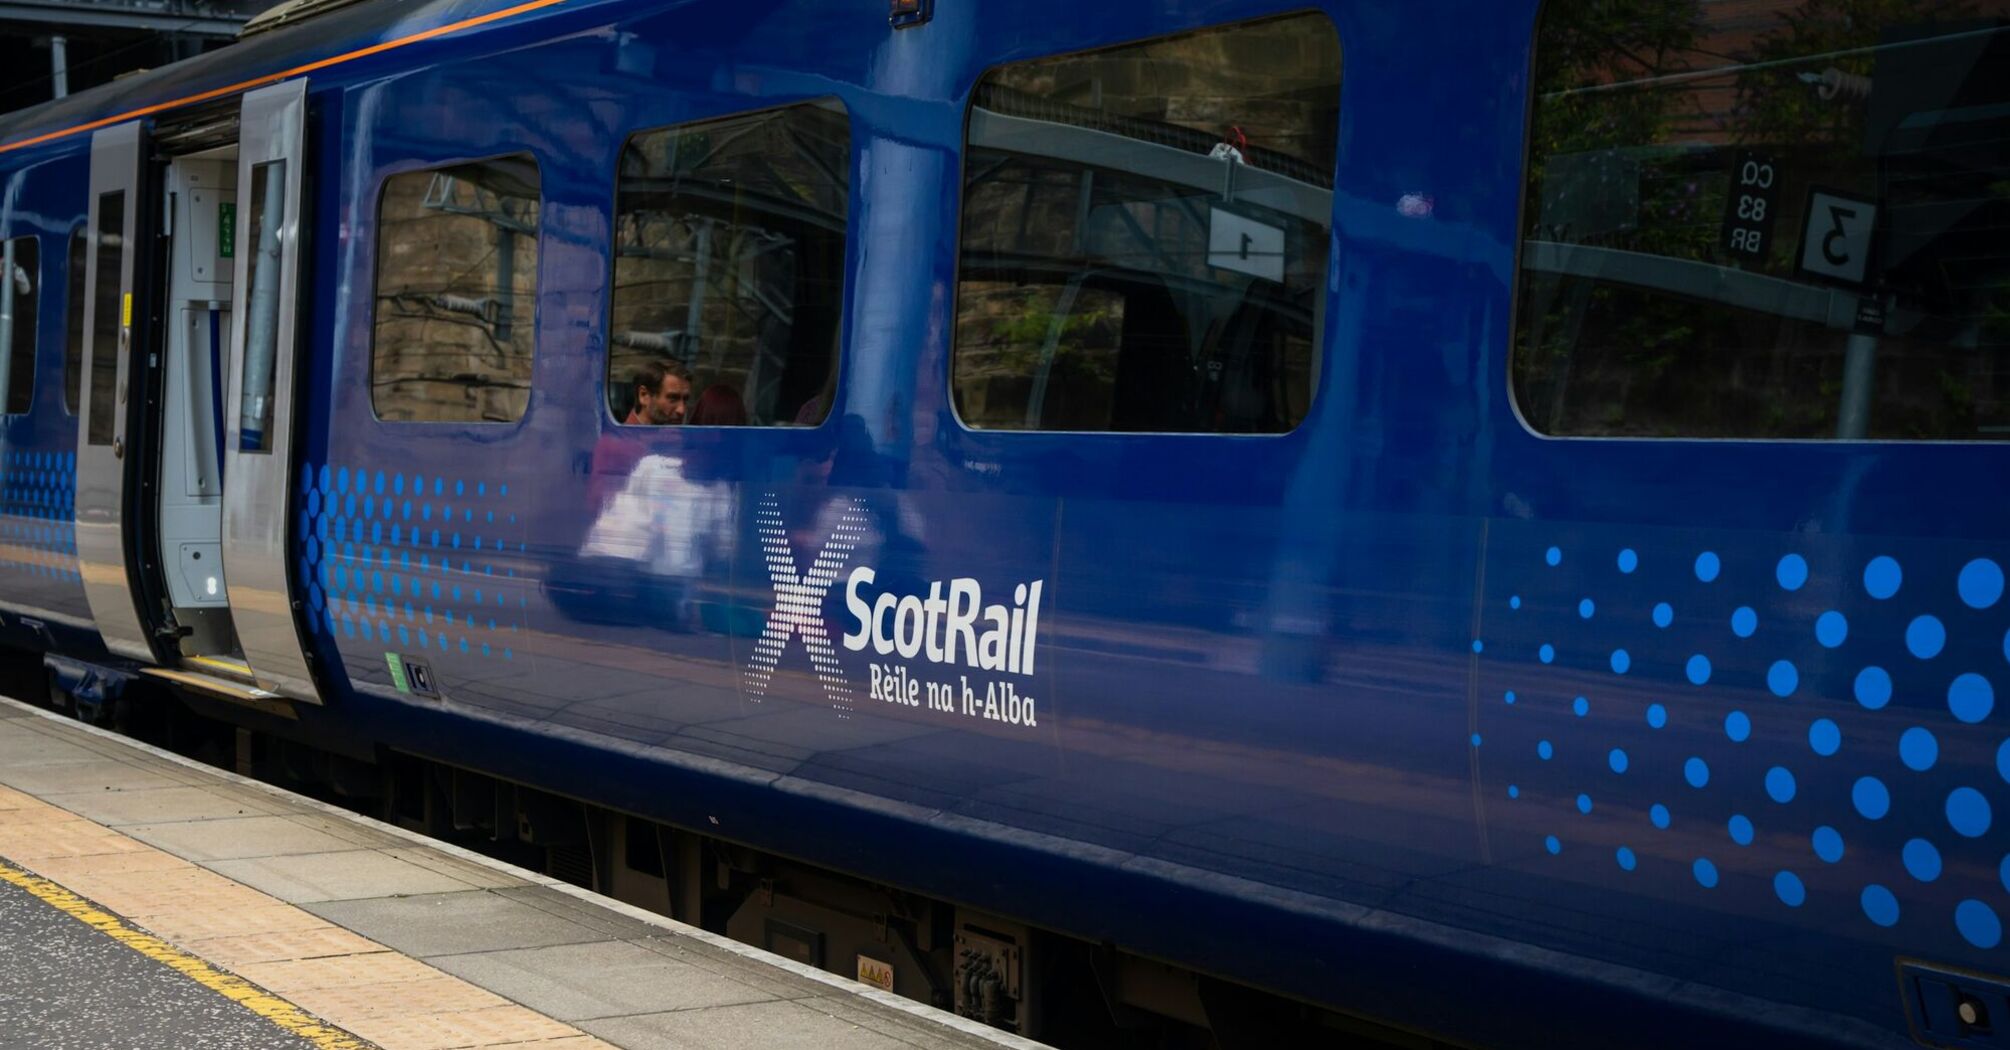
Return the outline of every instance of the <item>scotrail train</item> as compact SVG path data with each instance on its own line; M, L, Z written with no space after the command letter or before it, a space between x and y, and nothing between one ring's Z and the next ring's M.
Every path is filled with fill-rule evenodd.
M1450 2L823 0L324 0L279 8L233 46L0 120L0 402L4 402L3 640L81 715L228 729L238 759L826 968L1065 1045L1950 1046L2010 1046L2010 713L1994 697L2010 680L2010 321L2010 4L1851 0Z

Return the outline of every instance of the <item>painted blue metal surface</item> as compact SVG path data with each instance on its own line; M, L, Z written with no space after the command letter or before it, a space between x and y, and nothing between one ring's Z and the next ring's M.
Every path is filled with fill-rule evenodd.
M1542 440L1519 422L1505 383L1533 5L1333 4L1345 65L1322 385L1303 426L1277 438L974 432L956 422L947 397L964 112L972 85L990 65L1287 10L1258 0L944 3L926 27L894 33L875 8L705 2L571 5L313 75L312 282L295 559L331 704L302 723L324 725L1452 1037L1509 1045L1692 1045L1714 1030L1749 1044L1906 1045L1897 957L2001 974L2010 897L2010 747L1995 694L2010 677L2002 451L1982 445ZM834 412L817 428L619 431L603 408L612 170L621 140L633 130L829 95L854 123L844 356ZM507 425L382 423L368 385L377 189L389 173L515 150L536 156L543 192L535 380L528 413ZM865 594L927 595L931 581L974 580L990 604L1040 580L1036 662L1026 675L852 650L848 589L858 566L875 570ZM612 490L634 478L593 476L596 447L624 443L683 494L732 508L706 572L687 578L581 557ZM63 457L74 439L54 381L42 381L32 417L9 422L10 457ZM243 73L218 57L99 99L107 112ZM953 687L947 710L874 695L872 664ZM387 653L425 660L441 698L400 692ZM81 185L75 144L0 157L9 172L48 156ZM66 232L84 201L49 188L47 228ZM392 34L375 21L353 38L317 35L317 55ZM41 374L58 375L61 325L44 322ZM780 670L755 690L747 675L764 643ZM413 21L473 10L434 4Z
M60 627L75 627L88 634L91 615L82 590L76 555L74 517L76 420L66 407L63 385L70 233L84 222L86 169L80 156L27 157L4 165L4 203L0 203L0 238L31 236L38 238L36 285L39 299L35 346L14 350L36 355L36 376L29 413L0 417L0 570L0 589L10 608Z

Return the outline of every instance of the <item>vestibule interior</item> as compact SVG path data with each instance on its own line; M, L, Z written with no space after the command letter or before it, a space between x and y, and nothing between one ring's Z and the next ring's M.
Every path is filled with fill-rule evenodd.
M181 652L186 657L236 670L243 663L229 610L222 555L224 401L230 354L230 331L237 214L237 145L230 144L172 158L166 171L163 203L168 250L162 369L157 524L158 552L174 622L182 627Z

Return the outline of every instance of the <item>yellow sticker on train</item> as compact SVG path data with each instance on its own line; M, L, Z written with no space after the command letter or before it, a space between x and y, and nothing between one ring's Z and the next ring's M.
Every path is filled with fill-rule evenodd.
M891 993L894 985L894 971L891 964L859 953L856 957L856 973L858 981Z
M121 323L123 327L130 327L132 323L132 312L133 296L131 292L125 292L122 298L122 319Z

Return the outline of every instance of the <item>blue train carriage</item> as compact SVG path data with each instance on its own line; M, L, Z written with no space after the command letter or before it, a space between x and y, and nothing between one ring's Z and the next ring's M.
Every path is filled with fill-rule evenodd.
M2010 659L1997 450L2005 416L2007 26L2002 4L1577 2L1471 8L1127 0L1094 8L895 0L889 18L836 5L540 1L288 7L234 47L0 122L0 398L7 410L0 598L8 643L39 655L83 711L121 692L135 718L187 709L241 730L241 759L777 951L1063 1045L1448 1041L1490 1045L2000 1046L2010 1019L2001 919L2010 907L2009 745L1993 695Z

